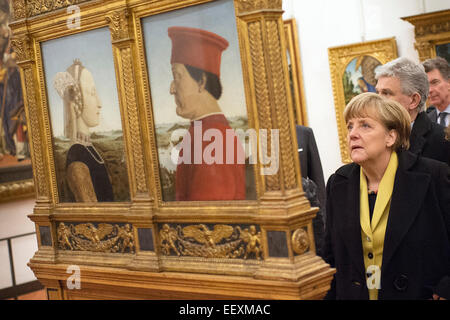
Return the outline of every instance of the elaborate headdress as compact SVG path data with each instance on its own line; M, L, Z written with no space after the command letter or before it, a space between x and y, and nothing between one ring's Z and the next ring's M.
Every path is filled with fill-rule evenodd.
M64 135L71 140L76 140L76 119L80 117L84 106L83 98L80 83L80 77L84 67L79 59L75 59L72 65L64 72L58 72L53 79L53 85L57 92L64 102Z

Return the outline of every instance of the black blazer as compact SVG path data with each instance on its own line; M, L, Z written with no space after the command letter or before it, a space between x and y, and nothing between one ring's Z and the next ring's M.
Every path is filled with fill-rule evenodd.
M414 122L410 138L410 151L416 154L443 162L444 162L450 165L450 141L446 140L445 137L444 127L434 122L432 122L425 112L420 112Z
M437 112L435 107L433 106L431 106L426 109L427 115L432 122L437 123Z
M311 128L303 126L296 125L296 131L298 147L298 152L300 163L302 177L312 179L317 186L317 195L320 203L324 208L326 201L325 181L319 153L316 143L313 131Z
M399 165L396 174L384 244L381 272L381 288L378 295L379 299L430 299L435 288L439 283L442 297L449 290L450 256L450 169L447 165L433 160L420 157L406 151L399 153ZM323 250L325 261L337 269L326 299L368 299L361 234L359 203L360 166L353 163L341 167L329 179L327 185L327 221L325 243Z
M313 226L316 249L316 254L320 256L322 255L321 250L323 246L324 230L326 215L326 193L325 182L320 158L313 131L311 128L299 125L296 125L296 131L298 147L298 153L301 169L303 189L312 206L318 206L320 209L313 221ZM312 184L308 179L313 180Z

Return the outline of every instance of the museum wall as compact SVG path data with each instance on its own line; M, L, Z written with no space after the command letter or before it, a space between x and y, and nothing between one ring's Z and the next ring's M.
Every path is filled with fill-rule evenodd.
M325 180L342 164L339 144L334 102L328 55L328 48L362 42L395 37L398 49L398 56L403 56L418 61L418 54L414 47L414 26L400 18L403 17L443 10L450 8L450 3L445 0L345 0L340 1L324 0L313 1L283 0L284 19L295 18L297 23L306 102L308 122L309 126L313 129L321 158Z
M12 201L0 203L0 239L7 238L24 234L35 232L35 225L27 216L32 213L35 201L33 197L28 199ZM37 250L37 243L35 234L28 236L12 239L11 243L14 265L14 269L17 285L23 284L32 281L36 279L32 271L28 268L27 264L30 259ZM0 241L0 289L11 287L12 283L11 275L8 252L7 241Z

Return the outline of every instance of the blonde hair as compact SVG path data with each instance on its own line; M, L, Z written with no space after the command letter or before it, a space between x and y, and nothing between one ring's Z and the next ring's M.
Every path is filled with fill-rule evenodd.
M346 123L353 118L357 118L368 117L378 121L388 130L395 130L398 136L392 148L396 151L405 150L409 149L409 139L411 132L411 117L402 105L395 101L386 99L374 93L369 92L360 94L351 99L351 100L344 109L344 118Z

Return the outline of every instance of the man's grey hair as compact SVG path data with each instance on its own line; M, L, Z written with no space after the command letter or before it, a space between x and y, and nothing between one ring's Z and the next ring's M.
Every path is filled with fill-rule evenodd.
M420 95L421 99L418 105L419 112L425 110L426 102L428 97L429 87L428 77L422 65L404 57L400 57L385 64L375 69L375 77L377 80L381 77L395 77L399 79L401 85L402 93L406 95L410 95L417 93Z
M429 59L423 62L423 65L425 69L426 74L427 73L435 69L437 69L445 80L449 80L450 76L450 66L448 62L444 58L440 57L437 57L433 59Z

